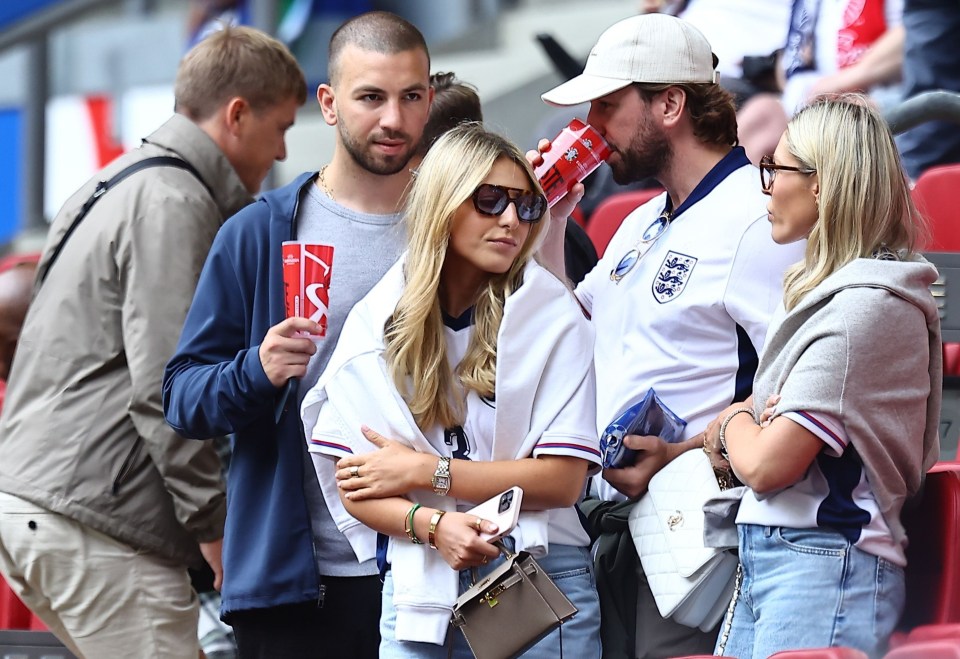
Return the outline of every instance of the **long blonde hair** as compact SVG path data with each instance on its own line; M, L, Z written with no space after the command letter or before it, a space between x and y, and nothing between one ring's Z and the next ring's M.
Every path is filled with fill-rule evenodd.
M787 310L794 308L803 297L830 275L857 258L870 257L882 249L909 254L914 252L923 229L922 221L912 201L895 142L885 120L860 93L819 98L798 112L788 124L785 134L786 146L802 167L816 170L819 185L818 218L808 238L804 260L788 269L784 281L784 302Z
M385 325L385 360L394 381L421 429L438 424L448 428L463 422L463 400L453 389L454 379L458 377L464 388L487 398L494 396L496 379L497 339L506 298L522 285L524 268L536 252L548 217L532 225L519 254L507 273L492 275L479 292L474 308L475 329L465 356L454 372L449 369L438 293L454 215L463 203L469 203L476 188L482 183L498 160L507 158L527 174L530 189L543 194L531 168L517 147L501 136L487 131L478 124L463 124L442 135L427 153L416 176L405 205L409 247L405 265L405 288L394 312Z

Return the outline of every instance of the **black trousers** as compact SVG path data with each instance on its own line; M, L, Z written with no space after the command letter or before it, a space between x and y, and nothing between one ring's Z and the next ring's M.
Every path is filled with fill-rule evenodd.
M322 577L324 594L322 603L315 602L239 611L230 614L229 623L233 626L240 659L377 659L378 655L382 584L378 576L363 577Z

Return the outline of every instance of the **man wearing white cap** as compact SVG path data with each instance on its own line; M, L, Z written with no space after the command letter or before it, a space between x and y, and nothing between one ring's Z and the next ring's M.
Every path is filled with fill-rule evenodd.
M759 174L738 145L734 102L717 83L716 59L703 35L691 25L669 15L649 14L624 19L604 32L590 53L583 74L542 95L547 104L565 106L591 102L588 120L607 140L612 150L609 162L616 182L623 184L653 176L667 191L634 211L623 222L597 266L576 289L576 295L596 326L597 424L598 433L650 388L687 424L681 442L669 444L653 436L629 436L624 443L640 453L634 466L605 470L596 490L602 499L636 498L645 492L651 476L680 453L702 446L702 431L725 407L749 395L770 316L781 300L783 271L802 257L802 245L779 247L772 241ZM717 634L680 625L660 615L635 556L636 574L611 574L611 565L624 566L624 552L614 557L598 555L597 576L602 601L604 657L663 657L712 651ZM562 266L562 231L550 231L543 254L553 267ZM579 185L552 209L552 222L563 222L583 192ZM611 503L584 508L591 523L602 521L607 534Z

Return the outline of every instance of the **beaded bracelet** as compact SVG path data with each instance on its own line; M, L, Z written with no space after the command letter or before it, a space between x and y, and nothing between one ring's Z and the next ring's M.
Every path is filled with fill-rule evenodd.
M419 503L414 503L407 513L405 518L404 529L405 533L412 543L417 544L424 544L416 535L414 527L414 514L421 506Z
M723 459L729 461L729 457L726 442L726 429L731 420L737 415L743 413L749 414L756 424L756 418L752 409L746 408L737 408L728 414L723 420L721 424L719 434L720 454Z

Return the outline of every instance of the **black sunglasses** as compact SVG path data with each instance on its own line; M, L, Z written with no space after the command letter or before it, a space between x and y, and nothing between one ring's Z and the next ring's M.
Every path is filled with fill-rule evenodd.
M775 164L771 155L761 157L759 165L761 180L761 191L768 194L772 191L772 187L778 171L791 171L806 175L811 175L817 172L813 169Z
M518 189L483 183L473 192L472 199L476 210L483 215L494 216L499 216L505 211L510 202L514 203L519 221L527 223L536 223L542 218L547 209L547 199L542 195Z

